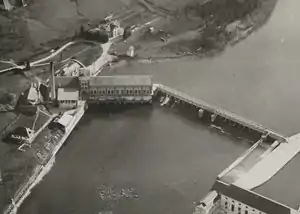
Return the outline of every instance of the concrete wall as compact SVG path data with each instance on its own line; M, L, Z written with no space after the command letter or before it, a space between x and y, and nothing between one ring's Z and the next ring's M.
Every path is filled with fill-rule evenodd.
M247 205L233 199L223 195L221 195L221 208L225 210L226 212L226 214L267 214L263 212L262 212L251 207Z

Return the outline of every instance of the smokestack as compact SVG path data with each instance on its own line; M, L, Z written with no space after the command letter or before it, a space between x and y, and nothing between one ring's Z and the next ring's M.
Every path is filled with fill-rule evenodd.
M54 101L56 97L55 90L55 78L54 63L52 62L50 62L50 73L51 71L50 80L50 84L51 96L51 100Z
M3 181L1 169L0 170L0 186L3 182Z

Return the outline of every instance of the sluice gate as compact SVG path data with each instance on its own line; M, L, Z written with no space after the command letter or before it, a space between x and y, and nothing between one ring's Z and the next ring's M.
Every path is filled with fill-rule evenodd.
M193 98L185 94L173 89L160 84L155 84L153 91L153 99L154 103L159 102L161 106L165 106L174 108L182 113L186 113L186 115L194 117L200 119L200 121L212 127L217 129L223 133L229 134L236 137L241 137L248 140L252 142L256 142L262 138L267 148L276 141L281 142L279 143L287 142L284 136L275 132L256 123L232 113L209 104L201 100Z

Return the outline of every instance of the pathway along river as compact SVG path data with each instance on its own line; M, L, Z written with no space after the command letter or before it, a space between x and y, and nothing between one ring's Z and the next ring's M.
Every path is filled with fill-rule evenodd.
M98 213L103 210L113 210L107 204L114 205L114 213L131 214L192 213L191 203L205 194L214 181L215 177L245 150L249 145L233 141L213 133L198 124L160 109L144 108L129 110L123 113L106 114L94 113L87 114L79 127L71 136L66 147L58 154L57 161L52 170L27 199L19 212L23 214L84 213ZM150 73L154 75L155 80L173 87L273 128L287 135L300 131L300 103L299 96L300 62L298 58L300 47L300 15L298 11L300 0L283 0L278 3L270 21L259 31L241 43L232 48L228 48L223 54L215 58L198 61L171 61L154 65L136 64L120 69L114 73ZM112 188L115 198L119 196L120 189L127 189L127 199L121 197L116 203L102 201L97 189L101 187L104 192ZM135 198L128 188L134 188L139 198ZM104 194L104 198L110 198Z

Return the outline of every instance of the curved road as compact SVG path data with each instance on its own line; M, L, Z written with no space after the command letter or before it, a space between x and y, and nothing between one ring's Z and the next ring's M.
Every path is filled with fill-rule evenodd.
M62 52L69 47L79 43L86 43L96 45L102 45L99 43L94 41L82 40L77 40L75 41L69 42L64 45L54 52L48 56L30 63L31 68L32 67L36 67L40 66L41 63L44 63L52 59L58 55ZM0 70L0 74L3 73L14 70L15 69L23 69L26 67L24 66L19 66L14 63L15 62L7 61L0 61L0 63L4 63L11 64L14 66L12 67Z

